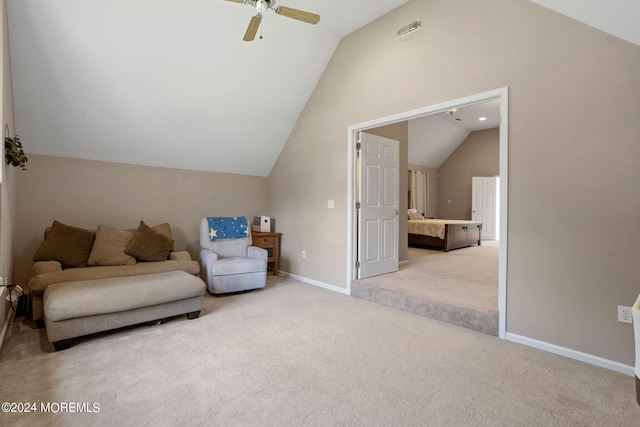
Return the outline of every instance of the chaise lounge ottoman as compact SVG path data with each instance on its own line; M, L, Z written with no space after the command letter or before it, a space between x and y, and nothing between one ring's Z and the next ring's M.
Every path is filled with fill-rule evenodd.
M138 276L66 282L54 284L47 287L43 295L44 319L48 340L53 343L56 351L71 347L73 338L99 332L184 314L190 319L198 318L207 286L200 278L183 271L172 271L163 273L149 274Z

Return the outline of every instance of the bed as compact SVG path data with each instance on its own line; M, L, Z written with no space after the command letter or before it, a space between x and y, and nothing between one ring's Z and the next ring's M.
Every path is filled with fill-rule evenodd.
M482 223L470 221L462 220L426 219L419 220L408 220L408 244L411 246L431 246L442 248L446 253L450 250L476 245L481 245L481 235Z

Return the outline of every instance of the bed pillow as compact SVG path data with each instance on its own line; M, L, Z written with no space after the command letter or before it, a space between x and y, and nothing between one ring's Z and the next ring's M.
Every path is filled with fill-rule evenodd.
M131 265L136 264L136 258L126 253L127 247L134 235L134 231L116 229L103 225L99 225L96 234L95 240L88 260L86 265L93 266L100 265L104 266L127 265Z
M134 234L125 251L129 255L143 261L154 262L167 260L172 249L173 245L172 239L148 226L141 220L140 225Z
M60 262L63 268L78 267L86 267L88 258L90 256L96 233L82 228L70 226L54 220L52 227L45 234L45 238L33 257L33 261L56 261Z
M415 209L409 209L408 212L408 219L411 220L423 220L425 219L424 216Z

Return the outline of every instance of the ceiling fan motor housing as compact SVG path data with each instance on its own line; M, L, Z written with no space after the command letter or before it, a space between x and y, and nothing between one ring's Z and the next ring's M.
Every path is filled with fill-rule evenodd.
M268 0L256 0L255 2L255 6L258 14L263 16L265 12L270 8L271 8L271 4L272 2Z
M279 15L294 19L300 21L315 25L320 21L320 16L317 14L283 6L281 7L275 7L276 0L226 0L232 2L246 4L250 5L256 9L256 13L252 18L246 31L243 40L248 42L253 41L260 26L262 18L268 9L271 9Z

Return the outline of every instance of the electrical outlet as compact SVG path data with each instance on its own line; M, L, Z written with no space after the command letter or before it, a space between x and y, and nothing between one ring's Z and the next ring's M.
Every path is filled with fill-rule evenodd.
M303 250L301 252L301 257L302 259L306 259L306 252L307 251Z
M631 309L630 307L622 306L618 306L618 321L620 322L632 324L632 318Z

